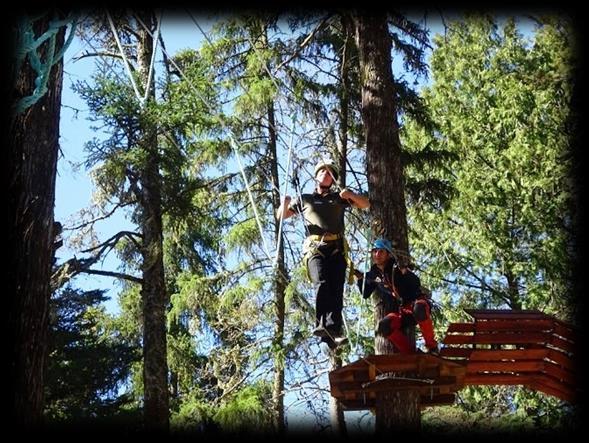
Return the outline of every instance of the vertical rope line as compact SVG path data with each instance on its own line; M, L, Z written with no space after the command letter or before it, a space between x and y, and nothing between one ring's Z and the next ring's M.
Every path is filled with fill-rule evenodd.
M159 41L160 30L161 22L163 11L160 11L159 19L156 17L157 25L155 33L155 37L152 36L152 38L155 42L152 53L148 75L147 84L145 89L143 98L142 103L145 103L147 100L151 86L152 79L154 68L156 54Z
M364 238L366 238L367 244L365 262L365 270L366 268L370 269L370 257L371 251L372 231L369 226L368 231L368 235ZM362 285L361 296L360 309L364 303L364 294L366 282L366 276L367 270L364 274ZM359 342L360 330L360 323L361 325L360 317L360 313L357 328L357 332L358 340L356 344L358 346ZM357 346L354 351L357 353ZM360 311L361 313L361 308Z
M142 97L139 91L131 70L128 60L125 54L116 29L114 23L110 14L107 10L106 15L116 42L123 59L125 68L129 77L131 81L134 92L137 99L141 105L143 102Z
M290 168L292 152L292 148L294 139L294 126L296 115L293 115L293 125L292 127L290 144L288 153L286 171L284 183L284 187L282 195L286 196L286 192L288 187L288 183ZM279 221L279 227L277 240L276 247L276 253L274 261L273 267L277 266L279 252L282 239L283 218L284 212L284 200L282 200L282 204L278 206L283 209L280 214Z

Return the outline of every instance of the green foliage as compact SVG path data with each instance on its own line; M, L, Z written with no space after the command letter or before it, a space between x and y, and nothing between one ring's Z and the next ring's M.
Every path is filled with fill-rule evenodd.
M260 433L271 431L271 411L267 406L272 397L269 385L262 383L258 383L240 390L219 405L214 405L203 400L197 393L186 397L177 413L172 414L171 421L171 428L174 433L217 432L230 433L249 433L253 432Z
M246 387L238 392L228 401L223 404L216 413L214 418L224 432L238 433L239 432L254 432L259 433L270 432L272 429L272 423L271 408L267 407L271 399L271 390L268 384L261 382L258 384Z
M263 288L264 280L258 277L251 276L247 282L241 285L229 288L223 292L219 298L219 305L220 315L224 317L231 314L236 308L242 313L243 318L248 319L255 322L257 308L253 302L255 299L252 295L260 292ZM243 325L247 328L253 327L253 324L248 325Z
M50 305L50 343L45 388L45 414L49 421L74 421L110 417L116 415L124 405L131 406L130 399L120 391L128 381L132 363L140 359L138 342L128 338L121 334L112 317L106 314L104 308L97 306L106 299L103 291L82 291L67 287L52 297Z
M496 434L501 434L512 435L516 433L523 433L538 432L538 429L534 427L532 418L521 414L508 414L497 416L490 416L487 411L480 410L478 411L466 412L458 406L444 406L425 409L422 415L422 429L424 433L431 433L437 435L452 435L461 436L465 434L472 435L479 434L483 435Z
M537 308L566 316L565 306L557 300L564 300L569 274L563 264L570 262L570 239L566 234L569 195L567 148L568 138L564 129L570 95L570 80L565 76L552 81L553 63L570 60L565 42L556 43L562 36L548 25L537 35L533 47L520 35L513 23L508 21L501 32L489 18L481 17L454 24L445 39L436 38L437 47L432 56L433 86L423 91L440 132L427 137L413 130L409 138L429 140L453 153L456 159L447 164L444 178L458 191L451 203L438 213L427 213L415 207L411 214L415 250L423 257L435 279L451 276L456 297L465 297L474 290L479 306L508 306L514 308Z
M260 241L259 235L259 231L256 220L253 217L244 221L233 224L225 236L224 242L229 252L235 249L249 248Z
M551 433L561 431L566 431L576 424L572 422L572 410L570 406L552 397L522 387L508 386L497 387L489 386L482 387L468 387L460 391L458 405L441 407L429 408L423 413L423 428L425 432L466 433L502 432L506 433L519 432Z
M570 267L572 256L572 242L569 234L572 220L571 205L569 134L567 129L572 81L571 33L568 24L561 18L548 19L528 37L524 37L513 20L507 20L500 26L489 16L478 16L451 23L446 35L436 37L431 61L433 84L422 92L438 131L426 131L410 123L406 125L405 138L412 147L425 146L450 152L443 163L422 169L409 168L408 173L418 181L433 174L453 189L452 198L442 205L424 205L414 199L409 207L413 253L422 270L420 275L424 284L433 289L441 309L441 316L435 324L440 333L449 322L468 320L463 308L493 308L534 309L566 319L571 314L566 302L570 299ZM556 400L516 387L470 387L461 391L461 407L470 414L463 420L467 428L484 430L473 422L484 416L489 425L521 430L546 428L569 421L568 412Z
M185 396L179 410L171 414L170 423L170 427L173 433L186 433L205 432L213 430L215 426L213 419L215 409L210 403L205 401L197 396Z

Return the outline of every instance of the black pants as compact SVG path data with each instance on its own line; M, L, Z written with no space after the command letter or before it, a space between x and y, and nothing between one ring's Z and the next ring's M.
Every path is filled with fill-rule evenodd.
M322 324L331 334L342 335L342 320L343 298L346 270L346 263L343 253L343 247L340 241L326 243L328 245L320 246L317 253L308 259L307 264L310 278L315 287L316 299L316 325Z

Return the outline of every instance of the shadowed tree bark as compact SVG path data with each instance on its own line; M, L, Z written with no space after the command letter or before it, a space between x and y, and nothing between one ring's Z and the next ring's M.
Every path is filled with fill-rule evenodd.
M37 427L42 423L43 400L43 374L47 344L48 324L48 306L51 293L50 286L54 239L56 234L54 227L55 184L59 146L59 126L62 83L62 60L49 69L48 90L36 103L18 114L11 107L8 137L8 246L8 307L4 324L8 324L9 362L10 375L7 381L7 395L10 413L9 422L28 431ZM22 98L33 94L38 76L27 58L10 80L8 104L12 107ZM51 17L48 13L34 23L35 36L42 35L49 27ZM38 50L41 60L45 59L53 44L49 39ZM65 26L57 32L55 47L59 49L63 46ZM18 36L19 29L15 27L11 36ZM10 48L16 51L16 41Z
M169 428L169 405L166 318L167 305L169 301L165 283L163 255L162 186L162 179L160 171L160 154L155 128L145 125L143 129L143 149L148 152L148 159L141 173L141 192L139 197L142 208L142 216L141 223L144 241L141 252L143 261L142 266L143 284L141 290L143 306L144 333L143 337L144 355L144 417L146 429L168 432ZM153 38L147 30L140 26L137 31L139 37L138 48L138 68L146 86L154 45ZM151 30L155 29L153 12L147 12L139 15L141 19ZM155 90L152 85L149 95L152 99L155 95Z
M391 39L388 31L386 14L369 16L357 14L354 19L360 62L360 72L362 88L362 116L366 137L366 156L369 194L371 209L376 225L374 234L391 239L400 262L408 259L408 238L403 171L401 160L401 148L395 100L391 60ZM419 394L409 390L396 392L381 392L377 400L376 417L377 432L386 432L399 428L410 430L420 429L420 419ZM375 349L377 354L391 354L394 350L386 338L376 337ZM375 309L375 320L377 321L385 316L383 304L376 304Z

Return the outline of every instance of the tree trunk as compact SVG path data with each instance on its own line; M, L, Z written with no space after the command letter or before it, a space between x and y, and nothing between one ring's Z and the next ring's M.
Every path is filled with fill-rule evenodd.
M390 436L392 430L397 431L412 432L416 433L420 431L421 425L420 399L419 392L410 390L392 391L377 392L375 418L375 432L384 436Z
M142 251L143 264L142 268L143 286L141 292L143 305L144 389L144 418L146 428L166 432L169 428L169 404L166 323L166 314L168 299L165 283L163 259L163 237L161 179L159 168L160 161L156 130L152 127L144 127L143 148L148 151L146 165L141 175L142 193L142 225L144 240ZM143 84L147 86L147 79L153 48L153 38L143 27L139 26L138 62ZM148 28L154 29L152 13L147 13L141 18ZM154 88L149 92L149 97L155 97Z
M396 111L391 61L391 41L387 27L386 16L367 16L359 15L354 17L356 29L356 39L359 51L361 84L362 84L362 116L366 138L366 155L369 195L373 217L375 221L373 236L383 236L392 240L395 249L401 252L397 256L400 261L406 258L408 242L403 173L401 161L401 151ZM392 354L393 348L389 341L377 336L375 346L377 354ZM375 308L375 320L382 319L386 313L380 305Z
M394 248L398 251L397 258L402 263L408 263L408 241L403 170L401 160L401 149L396 111L391 56L391 40L388 31L386 15L355 15L354 19L356 31L356 41L359 49L360 73L362 88L362 116L366 139L366 156L369 192L372 213L376 224L374 236L383 236L392 240ZM378 393L380 398L377 404L376 419L377 432L389 432L399 426L408 429L419 428L420 419L419 396L415 391L406 390L388 393ZM377 354L390 354L395 351L389 341L378 336L375 340L375 350ZM375 320L383 318L386 313L382 304L375 304ZM415 342L414 328L408 335Z
M50 296L50 280L53 256L55 185L57 167L60 108L62 85L62 60L51 67L47 93L35 104L17 115L11 114L8 141L8 270L8 305L6 322L8 326L9 366L8 392L4 394L9 399L10 423L29 431L42 423L44 379L43 375L47 345L48 323L48 307ZM10 90L9 105L13 105L22 97L30 96L34 92L37 75L26 60L13 80ZM34 28L37 36L42 35L48 28L51 16L45 16L36 22ZM57 50L63 46L65 27L58 32L56 45ZM49 43L41 45L41 59L45 59Z
M347 437L347 429L344 412L340 402L334 397L330 396L329 406L330 416L330 420L333 430L335 436L344 438ZM330 355L330 366L332 371L342 367L342 359L339 352L332 352Z
M279 243L274 285L274 301L275 311L273 345L278 349L283 349L284 345L285 301L285 292L287 284L287 273L284 258L284 244L281 237L279 240L279 234L280 227L279 219L275 219L275 238ZM284 384L285 380L284 367L284 353L275 353L273 393L274 423L275 430L282 434L285 430L284 403ZM275 215L280 205L280 184L278 178L277 138L273 105L269 105L267 114L269 125L269 152L271 172L270 177L272 184L272 202L273 211ZM280 234L283 238L283 233Z
M274 240L278 247L275 270L274 283L274 307L275 315L274 324L273 345L274 349L284 350L285 302L285 292L288 282L288 278L285 264L283 234L280 228L280 219L275 216L274 231ZM286 430L284 403L285 365L285 356L283 352L274 353L274 377L272 395L274 426L275 431L282 435ZM268 156L270 160L270 179L272 187L272 211L275 215L280 205L280 186L278 169L277 138L274 103L269 103L267 107L268 129ZM268 47L266 29L264 29L261 50L266 51ZM263 68L260 72L260 77L267 77L268 73Z

